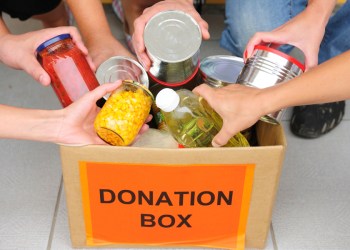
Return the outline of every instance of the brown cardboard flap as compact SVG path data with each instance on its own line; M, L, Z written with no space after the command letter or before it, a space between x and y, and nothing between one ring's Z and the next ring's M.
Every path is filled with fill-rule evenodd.
M205 148L171 149L126 147L118 147L93 145L78 147L64 146L60 146L63 172L64 184L66 196L72 243L73 247L82 247L86 246L86 242L85 229L78 161L107 162L150 163L179 164L207 164L214 163L227 164L231 163L238 164L256 164L246 234L246 247L264 248L270 225L273 206L278 186L282 165L284 159L286 143L282 127L261 122L257 127L258 140L261 146L244 148Z

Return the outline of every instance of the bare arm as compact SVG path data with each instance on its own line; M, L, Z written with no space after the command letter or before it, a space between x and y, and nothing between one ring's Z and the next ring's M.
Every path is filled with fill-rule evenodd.
M134 57L117 39L115 39L110 29L106 16L104 12L103 6L100 0L66 0L66 1L74 16L77 22L80 31L94 63L97 67L105 60L112 56L119 55Z
M94 120L99 110L95 102L107 93L112 91L120 85L120 82L115 84L106 84L102 85L90 92L86 94L76 102L65 108L60 110L40 110L20 108L0 105L0 116L4 122L0 122L0 138L18 139L39 141L69 144L105 144L97 135L93 126Z
M322 64L310 71L288 82L266 90L263 95L263 100L272 100L267 103L271 103L266 110L268 112L281 108L299 105L319 104L324 103L343 100L350 99L350 72L349 68L350 62L350 50Z

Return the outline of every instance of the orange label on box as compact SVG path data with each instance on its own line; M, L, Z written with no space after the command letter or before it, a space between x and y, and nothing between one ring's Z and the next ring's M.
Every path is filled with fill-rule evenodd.
M111 244L158 246L193 246L216 247L235 249L244 249L245 233L255 165L229 165L225 164L209 165L189 165L110 163L80 162L80 169L87 242L88 246Z

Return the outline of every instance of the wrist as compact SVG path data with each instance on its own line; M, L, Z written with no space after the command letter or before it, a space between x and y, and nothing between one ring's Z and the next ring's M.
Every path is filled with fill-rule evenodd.
M45 142L59 142L59 135L61 131L64 119L64 116L62 110L35 110L36 114L33 119L33 124L29 133L32 140L37 140Z
M261 116L275 112L284 108L284 106L283 102L285 99L281 93L281 91L278 91L278 87L276 85L275 87L271 87L263 89L260 89L260 90L257 95L258 102L260 106L261 110Z
M337 1L335 0L312 0L314 1L309 1L307 8L304 10L308 13L311 13L312 16L317 16L317 20L325 26L326 26L333 11L336 5Z
M5 53L6 55L6 40L8 40L7 38L9 33L3 33L5 34L0 34L0 61L3 62L4 62L5 58L6 58Z

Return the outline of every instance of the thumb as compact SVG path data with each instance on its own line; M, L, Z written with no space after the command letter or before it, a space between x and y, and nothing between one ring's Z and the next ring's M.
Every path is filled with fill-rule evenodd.
M230 139L235 133L231 127L231 131L226 128L224 123L223 127L222 128L214 138L213 138L212 142L212 146L215 147L220 147L226 145L227 143ZM231 132L233 131L234 133ZM237 133L239 132L238 130Z
M95 101L99 100L100 98L111 92L120 86L122 82L120 81L122 80L119 80L114 83L106 83L99 86L93 90L85 94L85 98Z
M305 53L305 71L307 71L314 67L318 64L318 60L317 56L309 55Z

